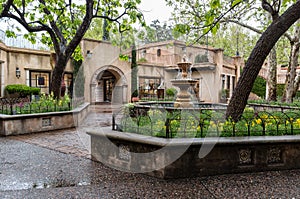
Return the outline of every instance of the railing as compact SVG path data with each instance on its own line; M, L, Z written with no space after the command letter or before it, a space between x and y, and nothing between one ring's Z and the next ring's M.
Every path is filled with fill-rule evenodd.
M26 114L40 113L47 112L68 111L69 111L77 107L84 102L84 97L78 98L73 99L69 101L57 100L49 100L43 101L35 100L31 101L29 97L25 98L1 98L0 101L0 113L9 115Z
M20 48L24 48L40 50L50 50L50 48L49 47L45 45L41 42L39 37L36 38L36 42L37 43L33 44L29 41L22 36L24 35L18 34L16 38L8 37L6 36L4 31L0 30L0 41L1 41L8 46L16 47Z
M190 109L163 108L153 108L143 109L135 107L128 107L128 106L113 115L113 130L115 130L153 136L168 138L176 138L182 137L186 138L191 137L223 137L246 136L288 135L300 134L300 113L297 107L288 110L281 107L281 109L272 109L268 106L263 110L258 111L251 107L246 108L244 113L240 121L236 123L229 120L225 120L225 111L227 110L216 106L210 107L209 106Z

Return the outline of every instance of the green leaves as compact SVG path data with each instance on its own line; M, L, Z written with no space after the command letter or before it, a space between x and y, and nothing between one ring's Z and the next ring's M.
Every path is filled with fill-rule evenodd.
M27 33L29 34L24 34L24 38L31 42L33 44L37 43L36 42L37 34L35 33Z
M242 2L244 0L235 0L233 1L231 6L233 7Z
M83 57L81 53L81 49L80 46L77 46L74 52L72 57L73 57L74 60L78 62L79 61L83 60Z
M212 9L216 9L220 7L221 5L220 0L211 0L210 3L211 10Z
M178 32L178 33L185 34L189 33L190 31L190 26L186 24L176 24L174 30Z
M10 30L6 30L5 33L7 37L11 37L16 38L17 37L15 33L16 32L14 32Z

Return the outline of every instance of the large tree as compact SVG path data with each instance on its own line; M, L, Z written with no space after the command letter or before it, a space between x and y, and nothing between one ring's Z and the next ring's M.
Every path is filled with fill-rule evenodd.
M0 19L7 18L5 19L15 20L30 33L25 36L29 39L34 42L36 37L36 33L40 32L42 36L42 42L53 47L56 55L56 61L55 66L52 72L50 87L56 97L60 96L61 83L66 65L74 52L79 51L77 47L88 29L93 18L101 18L113 22L118 25L120 31L131 28L129 24L135 23L138 19L142 21L142 14L137 10L137 5L141 0L127 0L123 1L117 0L104 1L96 0L86 0L84 2L69 0L13 0L0 0ZM18 29L6 32L13 35ZM111 27L115 27L111 22Z
M278 40L298 19L300 16L300 4L298 0L294 4L290 4L294 1L285 1L281 4L282 2L278 0L269 1L263 0L261 1L261 9L263 8L272 14L273 21L263 33L251 53L233 94L228 107L226 116L235 120L239 119L247 103L247 100L256 78L267 56ZM197 41L210 31L215 32L217 31L220 23L224 16L230 15L234 16L238 13L246 13L247 9L249 9L250 2L241 0L227 1L213 0L206 2L199 0L192 0L188 1L180 0L166 0L170 5L175 7L175 14L174 16L175 20L186 22L184 23L178 23L177 29L183 33L190 33L199 38L195 41ZM289 8L279 17L279 10L282 4L283 5ZM277 9L269 10L272 6ZM199 36L200 31L203 33ZM252 3L257 1L253 0Z
M242 74L238 82L237 86L235 90L228 106L226 114L227 118L231 118L235 121L239 120L242 114L247 103L247 100L256 78L267 56L276 43L283 34L300 18L300 1L297 1L286 10L277 20L272 22L271 24L261 36L249 57L247 61Z

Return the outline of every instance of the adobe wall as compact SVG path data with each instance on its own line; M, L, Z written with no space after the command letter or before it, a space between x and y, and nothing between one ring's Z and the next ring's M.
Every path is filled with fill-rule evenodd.
M91 40L84 40L81 45L82 50L86 53L89 50L93 54L89 57L87 56L83 64L84 70L85 82L85 86L84 93L86 101L91 103L95 102L95 95L97 83L98 78L101 77L101 73L108 69L111 72L115 75L117 79L116 86L124 86L125 97L130 96L130 77L131 79L130 63L127 61L123 61L119 59L120 51L119 47L114 46L109 42L102 41L102 42Z
M0 74L1 80L1 96L3 96L3 92L6 85L13 84L29 84L28 80L29 78L29 73L26 73L30 70L51 72L54 66L54 62L51 58L51 51L37 50L21 48L9 47L2 43L0 43L0 60L3 61L1 68L1 76ZM66 72L72 72L73 68L70 62L66 65ZM20 78L16 78L16 70L17 66L21 72Z

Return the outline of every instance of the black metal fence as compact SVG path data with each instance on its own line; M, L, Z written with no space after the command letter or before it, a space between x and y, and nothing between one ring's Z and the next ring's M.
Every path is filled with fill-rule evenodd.
M9 115L26 114L38 113L49 112L64 111L68 111L73 109L77 107L84 102L84 97L80 98L76 98L69 100L55 100L51 99L45 100L33 100L31 101L29 97L27 98L1 98L0 101L0 113Z
M138 108L134 106L127 106L118 112L113 114L113 130L136 133L140 134L167 138L186 137L212 137L253 136L284 135L291 135L300 134L300 112L298 107L264 106L251 105L245 109L244 113L240 121L236 123L230 120L225 120L225 113L226 109L214 106L199 107L194 109L155 108Z

